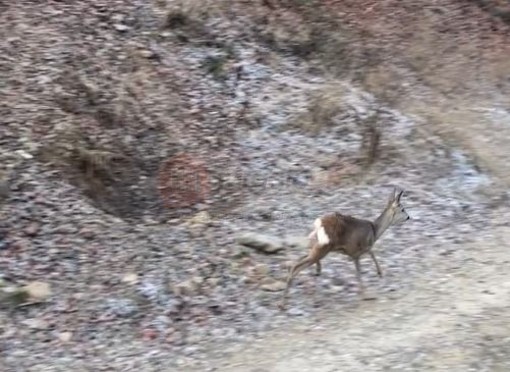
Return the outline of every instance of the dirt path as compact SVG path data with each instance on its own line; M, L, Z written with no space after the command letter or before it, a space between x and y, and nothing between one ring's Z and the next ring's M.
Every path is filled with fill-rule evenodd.
M238 345L236 352L226 357L218 348L217 358L210 360L212 368L219 371L288 372L300 370L318 372L349 371L470 371L509 371L510 359L507 354L510 349L510 278L507 274L510 254L507 242L510 235L510 228L507 223L510 210L507 202L494 203L485 227L478 230L471 225L473 238L469 243L447 246L440 244L445 254L439 254L433 246L424 255L427 269L417 275L409 275L406 285L394 292L378 293L376 301L347 301L323 312L315 321L303 319L269 333L255 343ZM449 111L445 120L432 120L430 129L442 133L447 140L457 139L477 158L477 163L498 178L490 190L481 190L482 193L497 193L508 188L508 174L504 160L508 157L505 147L500 145L510 129L501 127L501 121L493 120L484 110L457 104L454 111ZM296 291L290 305L299 305L299 291ZM472 222L476 217L463 216ZM482 130L482 125L493 130ZM491 142L494 146L481 146Z
M510 280L506 268L510 260L507 243L510 230L507 223L510 209L503 200L494 204L483 227L477 230L476 216L464 215L472 230L466 232L473 237L472 241L458 245L438 244L443 253L438 254L438 245L425 246L423 260L427 260L426 268L417 275L400 276L398 280L407 279L405 286L388 293L377 293L377 301L358 301L354 299L340 303L316 316L315 321L303 318L266 335L255 343L239 345L235 353L211 360L212 368L219 371L286 372L302 370L323 372L344 371L449 371L507 371L510 365L507 353L510 347L510 325L508 314L510 306ZM489 194L498 193L508 185L504 168L494 171L498 166L493 159L506 157L502 146L483 149L480 145L479 126L469 125L463 133L455 120L455 132L467 146L483 164L492 164L492 167L483 167L499 177L491 188L480 192ZM489 142L497 138L499 131L482 131ZM291 301L295 307L301 306L299 296L304 292L296 291ZM472 122L483 122L482 117L471 114ZM423 239L428 244L433 242L425 231ZM476 209L468 213L477 214ZM321 291L320 284L315 290Z
M491 232L490 237L480 235L473 244L464 246L449 259L438 259L436 272L425 273L415 282L411 291L401 298L381 297L372 302L360 302L353 308L345 309L341 306L333 313L325 314L324 319L313 326L305 325L272 333L255 344L244 345L236 355L217 364L217 371L260 371L282 372L303 370L320 372L345 371L356 371L451 370L455 371L482 370L499 371L508 370L510 363L505 351L510 347L510 323L507 318L510 304L510 280L505 269L510 256L506 242L510 232L510 228L500 227Z
M460 1L403 6L397 1L330 1L288 6L281 2L211 1L115 2L106 6L100 2L42 2L30 8L18 1L2 7L0 68L8 78L0 90L0 170L10 175L10 192L0 218L0 278L19 286L35 280L50 283L52 295L45 303L10 313L0 311L0 371L110 370L115 371L188 371L200 363L200 370L236 371L510 370L508 309L507 244L510 205L507 190L510 184L508 86L508 34L496 31L479 10L468 10ZM287 314L275 310L278 293L258 289L284 278L286 262L303 254L291 246L278 255L263 255L239 248L235 237L250 231L273 237L304 235L317 215L333 208L371 219L394 183L410 191L405 202L416 223L388 232L379 252L385 276L380 282L367 262L365 279L378 299L365 303L354 298L353 267L328 261L320 278L300 276ZM205 160L215 191L209 200L181 211L164 208L160 186L161 164L173 164L173 155L184 152ZM363 122L383 104L380 159L362 180L355 183ZM115 153L126 159L113 166L119 182L98 173L93 178L87 168L107 171ZM383 94L379 103L366 92L392 91L396 81L398 98ZM357 75L373 74L373 78L356 89L349 80ZM487 191L485 171L505 182ZM101 184L105 192L93 192Z

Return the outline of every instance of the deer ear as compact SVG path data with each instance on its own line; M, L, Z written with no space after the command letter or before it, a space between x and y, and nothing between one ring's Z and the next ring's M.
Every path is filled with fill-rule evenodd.
M396 190L396 194L395 198L397 202L400 202L400 200L403 194L404 190Z
M395 186L389 198L389 201L387 202L391 203L395 201L398 202L399 202L402 195L404 191L401 189Z
M396 187L395 186L391 193L388 200L388 203L392 203L397 197L398 191Z

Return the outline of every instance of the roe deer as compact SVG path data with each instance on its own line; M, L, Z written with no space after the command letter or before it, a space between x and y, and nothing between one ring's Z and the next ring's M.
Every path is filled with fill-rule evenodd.
M394 188L385 208L374 222L345 215L335 212L325 215L315 220L313 230L308 237L310 241L310 249L308 254L302 257L290 269L285 290L279 308L284 309L286 302L286 297L294 279L299 272L316 263L316 274L321 275L321 265L320 260L332 251L346 255L353 259L355 265L357 278L361 293L364 293L364 286L361 279L360 265L359 260L363 254L368 253L375 264L379 277L382 277L382 271L374 254L371 250L375 242L390 226L402 223L410 218L400 201L404 191Z

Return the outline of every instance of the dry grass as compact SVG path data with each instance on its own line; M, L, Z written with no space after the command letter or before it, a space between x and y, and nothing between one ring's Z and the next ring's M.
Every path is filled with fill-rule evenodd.
M225 3L209 0L179 0L171 2L163 1L159 1L158 5L163 15L161 26L162 29L171 29L179 41L184 42L190 42L208 44L214 43L214 39L211 35L206 25L208 19L214 18L223 17L228 9Z
M321 68L325 69L332 77L345 79L361 84L363 88L374 94L381 105L394 106L398 101L402 91L398 74L385 66L383 54L377 45L372 45L360 42L371 36L368 31L357 33L345 29L339 20L326 12L323 4L313 1L286 2L286 6L295 9L294 13L282 13L277 12L268 18L264 30L271 45L282 51L290 51L307 59L320 61ZM341 84L331 84L325 88L312 93L306 112L289 125L315 136L324 129L335 125L335 118L351 109L342 102L342 97L345 93ZM368 119L357 118L357 125L362 137L359 157L365 171L378 159L383 132L380 112L377 108ZM272 7L278 9L277 5Z
M226 79L227 75L227 71L226 71L225 67L230 57L232 56L228 49L226 50L226 54L218 56L209 56L203 61L202 66L206 72L211 75L217 80L222 80Z
M152 180L156 175L160 161L173 150L173 138L179 135L179 125L169 125L168 114L176 114L179 100L174 81L164 82L157 78L157 72L147 58L141 58L137 46L126 46L129 57L124 71L112 71L111 66L96 70L75 68L76 72L69 69L63 72L54 87L54 100L55 112L48 119L47 131L32 133L32 140L40 144L37 158L53 169L57 170L59 175L73 185L97 207L108 213L127 219L140 219L149 208L157 213L164 209Z
M289 124L291 127L296 128L306 133L313 135L319 134L322 130L335 125L335 118L350 109L344 102L345 88L340 84L333 83L322 88L311 92L308 106L303 114L299 115L296 120Z
M344 97L346 93L345 85L338 83L331 83L318 90L312 91L308 106L305 112L300 115L293 121L289 123L289 127L314 136L318 135L323 131L329 128L338 127L340 120L347 115L352 115L355 111L350 105L346 103ZM362 168L365 170L375 163L380 154L380 146L383 130L380 106L377 106L370 116L363 118L358 115L355 116L356 128L345 128L346 131L356 130L360 132L362 139L360 146L357 163L363 164ZM381 100L381 104L387 104L390 100L390 96L387 92L380 95L387 98L387 102ZM353 168L349 167L350 171L348 173L350 177Z
M103 128L110 128L118 126L122 121L123 110L127 103L123 98L124 88L120 94L115 86L120 84L117 82L110 82L88 77L85 74L67 70L63 72L55 87L54 100L57 106L64 112L75 115L85 115L94 117ZM98 86L101 82L104 86Z
M6 173L1 171L0 172L0 205L8 198L10 189L9 188L8 178Z
M506 79L510 73L510 64L506 55L497 48L490 49L482 40L472 40L446 37L442 33L449 25L438 26L440 18L433 14L423 14L420 22L413 25L413 32L393 55L355 42L350 43L351 61L356 61L359 55L367 55L367 60L365 64L355 62L350 64L349 70L353 80L375 96L382 105L398 109L406 113L416 114L426 118L426 128L419 128L438 132L449 143L466 147L487 160L480 163L493 167L501 162L487 151L482 151L483 146L480 138L472 138L466 139L462 131L467 126L473 127L473 122L484 123L486 119L474 114L469 108L487 101L486 107L497 105L499 97L509 89ZM363 141L361 150L364 154L365 165L370 165L379 156L378 151L380 140L385 134L376 112L373 117L360 124L363 131ZM325 64L338 64L329 71L341 70L346 64L345 60L337 62L324 53L318 55ZM420 86L428 94L424 97L417 93ZM499 94L492 89L498 86ZM407 82L409 86L402 86L403 81ZM508 167L496 166L499 170ZM410 89L414 89L414 94L410 95ZM490 41L496 46L498 41ZM356 75L356 71L361 72L361 76Z
M376 110L371 116L364 120L359 120L361 125L362 131L362 139L360 147L360 151L362 160L365 168L372 166L379 156L381 137L382 131L379 124L380 118L380 111Z
M501 19L504 23L510 24L510 4L508 1L488 0L470 0L473 2L479 6L479 7L493 16L493 17Z
M42 160L64 171L67 176L75 179L84 189L88 193L94 194L105 190L105 180L113 178L113 168L116 161L124 157L110 150L97 148L97 144L91 143L90 139L77 127L69 125L57 131L52 138L48 138L46 143L41 147L39 155Z
M97 207L108 213L124 218L136 218L145 207L147 203L156 204L158 199L155 188L150 192L151 185L141 183L141 178L150 168L143 156L138 156L139 152L136 147L136 143L127 144L123 139L116 136L109 138L102 131L117 133L118 129L117 125L123 123L132 123L131 118L122 109L117 109L117 121L113 123L101 121L100 116L102 106L87 106L85 112L76 115L70 120L56 125L41 141L41 146L36 154L37 158L48 166L58 171L59 175L73 185ZM115 104L108 102L113 112ZM128 129L133 132L136 127Z
M290 52L303 57L309 55L316 48L313 36L313 30L312 25L308 24L305 19L295 13L287 12L269 12L261 21L259 25L258 35L259 39L267 44L274 50L285 52Z
M366 71L361 82L362 87L376 97L377 101L377 105L373 113L367 119L358 122L362 132L362 141L360 150L362 157L365 169L373 165L380 155L380 146L384 132L384 127L382 123L381 110L383 105L387 107L397 108L402 94L402 90L397 73L388 68L385 65L381 64Z
M365 173L364 169L354 162L345 160L328 169L317 171L313 176L312 186L319 189L324 188L331 188L351 186L359 183L362 179Z
M160 9L166 11L167 15L171 19L175 17L178 24L182 22L178 19L193 20L207 19L209 17L215 17L222 16L228 8L228 4L212 0L175 0L173 1L161 0L156 3Z
M132 157L131 151L120 142L114 142L102 144L86 132L87 126L79 122L60 126L47 136L36 155L39 161L58 171L59 175L73 185L96 206L106 212L122 218L135 218L144 207L140 204L142 200L151 198L151 194L143 191L138 185L144 164L142 159L136 159Z
M309 60L321 59L320 69L330 70L338 76L342 74L349 73L356 64L363 64L365 58L352 48L353 35L339 22L337 18L328 13L322 1L306 0L273 1L268 0L263 2L266 6L268 11L264 14L258 16L257 22L256 37L275 51L282 53L290 53Z

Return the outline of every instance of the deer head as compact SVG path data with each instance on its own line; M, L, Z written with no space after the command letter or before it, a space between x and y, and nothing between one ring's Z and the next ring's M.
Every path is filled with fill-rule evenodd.
M404 190L399 189L395 187L388 201L387 208L388 213L391 218L391 224L399 224L405 221L410 219L410 217L401 203L401 198L404 192Z
M387 203L386 207L380 215L374 222L375 229L376 233L376 240L392 225L400 224L407 220L411 219L402 205L400 200L404 192L403 190L396 188L395 187L391 194Z

